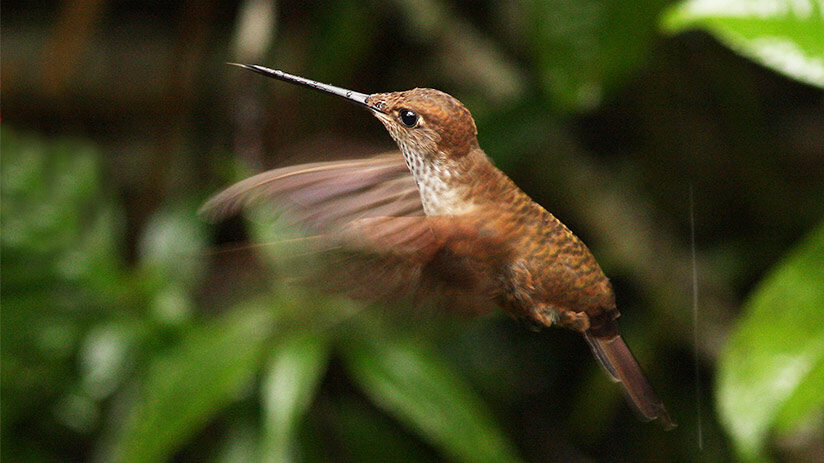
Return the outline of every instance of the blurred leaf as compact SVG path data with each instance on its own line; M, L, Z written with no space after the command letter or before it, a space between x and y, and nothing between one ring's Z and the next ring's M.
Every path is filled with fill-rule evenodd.
M173 279L189 285L197 281L202 277L204 263L196 258L198 253L202 251L207 244L206 231L206 223L197 216L197 203L190 204L178 204L159 210L149 218L138 246L142 266L148 267L160 280Z
M674 33L689 28L700 28L710 32L732 49L762 64L797 80L824 88L824 6L820 2L784 0L756 1L727 0L687 0L670 9L663 17L664 28Z
M765 459L764 450L769 431L777 426L785 430L800 425L824 404L824 392L822 375L824 371L824 222L775 268L752 293L745 305L745 315L732 335L720 358L717 397L721 418L743 459L750 461Z
M821 420L824 409L824 394L821 390L824 383L824 361L819 360L813 368L798 384L792 395L788 398L779 411L775 419L775 428L778 433L783 434L789 433L804 425L808 418ZM820 421L817 426L821 427L822 423Z
M228 435L220 451L214 461L218 463L256 463L260 461L258 457L257 434L258 429L254 420L239 420L233 422Z
M148 291L151 295L151 313L160 321L175 324L187 319L193 310L192 294L194 286L203 278L206 267L202 252L207 246L206 224L196 214L198 203L192 202L164 207L150 217L140 238L138 249L140 256L140 267L150 286Z
M293 440L315 393L317 385L325 370L328 356L328 341L317 330L285 338L277 347L271 356L261 389L264 414L262 461L285 462L293 460Z
M561 0L531 0L528 10L533 41L532 48L536 57L543 89L560 108L567 111L587 110L599 104L606 93L621 82L628 74L641 64L653 37L658 16L664 5L663 1L626 2L602 0L588 0L572 2Z
M250 305L190 330L187 336L171 351L155 359L150 365L142 387L142 395L134 405L116 439L113 449L113 461L150 462L167 460L176 449L195 433L223 406L231 402L237 393L256 375L274 329L274 317L270 311L260 306Z
M517 453L513 448L480 397L476 395L468 385L436 355L421 347L421 340L402 339L397 336L382 336L379 341L367 341L365 337L352 336L344 343L343 356L353 377L373 399L376 403L398 419L419 432L443 453L458 461L471 462L490 461L518 461Z
M78 352L78 371L84 393L91 397L101 400L108 397L122 384L126 381L134 363L134 354L139 348L139 344L148 331L146 322L132 320L119 320L112 322L106 322L95 325L86 335Z

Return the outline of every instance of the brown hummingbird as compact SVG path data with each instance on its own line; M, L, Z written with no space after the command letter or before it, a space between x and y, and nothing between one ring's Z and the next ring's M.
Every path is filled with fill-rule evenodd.
M504 173L495 167L478 144L476 124L466 107L450 95L434 89L420 88L400 92L365 94L328 85L261 66L237 64L262 75L337 95L367 108L386 128L402 152L365 159L314 163L272 170L239 182L209 200L201 210L214 219L230 216L253 202L275 200L288 205L299 222L319 232L338 245L369 256L372 270L366 278L374 293L392 297L395 293L428 291L446 297L454 307L478 311L499 307L513 316L540 327L558 325L581 333L610 377L621 384L627 398L644 420L658 419L667 430L676 427L661 400L657 397L618 331L615 296L610 283L589 249L560 221L524 193Z

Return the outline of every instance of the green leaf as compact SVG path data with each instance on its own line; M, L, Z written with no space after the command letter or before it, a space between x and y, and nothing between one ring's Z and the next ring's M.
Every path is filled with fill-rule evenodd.
M497 461L520 461L516 453L480 397L437 355L422 348L420 339L412 340L401 339L397 336L384 336L378 341L367 341L373 335L348 338L343 347L344 358L353 377L378 405L399 420L417 431L443 453L458 461L468 462Z
M821 390L824 383L824 359L820 359L815 366L797 386L794 392L781 407L775 419L775 431L780 434L788 434L807 423L807 417L814 419L824 418L824 394Z
M824 88L824 6L819 2L807 0L773 0L767 1L743 0L689 0L676 5L663 16L663 27L670 32L678 32L688 28L701 28L711 33L732 49L764 65L795 79Z
M284 339L277 347L270 359L261 389L264 414L262 456L262 461L285 462L294 460L292 453L293 440L314 395L319 381L324 373L328 355L328 340L317 331L311 331Z
M769 432L774 429L786 431L805 423L817 411L821 411L824 404L824 333L824 222L767 276L752 293L745 305L745 314L725 347L720 359L717 394L717 401L722 421L742 458L749 461L762 460Z
M274 318L269 310L258 306L253 306L243 309L239 309L206 324L197 326L171 351L155 359L150 365L138 400L130 411L114 442L113 453L106 460L137 462L166 461L175 450L202 427L218 410L232 401L243 387L256 375L274 329Z

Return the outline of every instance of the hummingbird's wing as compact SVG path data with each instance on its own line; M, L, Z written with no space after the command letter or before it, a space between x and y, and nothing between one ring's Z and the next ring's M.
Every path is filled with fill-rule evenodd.
M328 265L339 270L326 272L328 277L325 281L334 291L347 293L358 298L394 301L403 296L436 300L438 307L454 312L477 314L493 310L497 305L494 299L498 292L497 271L509 256L509 247L502 237L487 233L480 233L476 216L460 216L377 217L360 219L329 234L330 240L338 245L333 259L328 261Z
M219 220L238 213L243 208L261 203L272 203L288 211L291 218L300 224L315 231L320 231L366 217L424 215L419 193L413 177L409 171L401 154L394 152L370 158L305 164L267 171L237 183L212 198L199 211L211 220Z
M285 211L304 230L313 233L310 250L323 257L303 267L314 274L302 279L363 299L394 301L402 297L439 299L439 306L458 311L475 313L492 309L496 305L490 299L492 270L507 248L496 236L479 236L478 217L428 217L424 215L419 192L401 154L396 152L365 159L312 163L267 171L235 184L209 200L201 209L201 213L214 221L230 216L249 206L266 203Z

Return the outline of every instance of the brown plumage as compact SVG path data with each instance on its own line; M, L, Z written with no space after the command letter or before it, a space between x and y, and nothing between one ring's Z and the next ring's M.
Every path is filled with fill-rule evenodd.
M354 271L373 284L373 297L421 291L446 297L455 310L482 311L498 306L515 317L526 319L539 326L559 325L582 333L596 357L614 381L620 382L629 400L645 420L658 419L667 430L675 426L618 332L616 304L612 287L589 249L563 224L524 193L488 159L478 145L475 124L468 110L456 99L438 90L424 89L367 95L333 87L258 66L244 66L255 72L342 96L367 107L384 125L402 152L363 160L325 162L272 170L238 183L212 199L202 209L213 218L225 217L256 201L275 202L291 212L296 221L344 249L360 255L362 265Z

